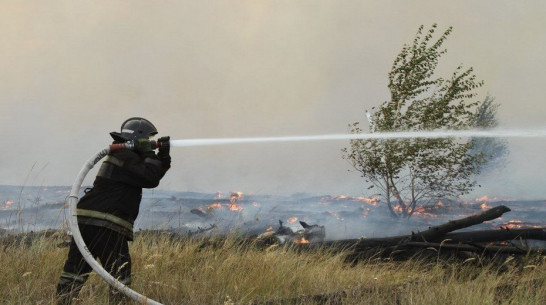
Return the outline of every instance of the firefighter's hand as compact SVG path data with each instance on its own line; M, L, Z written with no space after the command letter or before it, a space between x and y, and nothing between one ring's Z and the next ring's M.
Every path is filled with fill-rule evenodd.
M160 157L164 157L169 156L170 152L170 137L168 136L164 136L166 137L162 137L157 140L158 146L158 156Z
M158 145L158 152L157 156L158 156L163 165L164 170L168 170L170 167L171 162L171 158L169 154L170 152L170 138L169 136L165 136L158 139L157 143Z
M150 141L146 139L138 139L134 141L134 143L135 151L139 152L143 154L153 153L153 150L152 150Z

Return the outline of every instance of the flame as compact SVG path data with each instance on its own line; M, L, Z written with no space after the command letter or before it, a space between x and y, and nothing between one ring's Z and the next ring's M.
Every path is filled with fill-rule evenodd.
M8 201L10 200L4 202L4 206L1 205L3 204L0 204L0 209L8 208L9 206L13 204L13 201Z
M438 203L434 206L439 207L443 207L444 205L442 201L438 201Z
M340 195L336 196L325 196L321 198L322 204L327 205L329 201L333 200L338 201L347 201L364 202L373 206L375 206L379 203L379 199L374 197L361 197L363 196L356 197L352 197L344 195Z
M377 206L378 202L379 204L379 199L374 197L356 197L357 200L360 201L364 202L373 206Z
M223 206L219 203L214 203L210 204L207 208L209 210L221 208Z
M295 243L299 244L303 244L310 243L308 240L303 237L300 238L295 240Z
M484 195L484 196L476 198L476 202L486 201L484 202L486 202L490 200L488 196L486 195Z
M293 223L297 222L298 220L298 218L296 217L292 217L288 219L287 218L287 222L292 224Z
M523 221L519 220L509 220L508 222L502 225L501 226L502 229L516 229L535 228L542 228L540 225L525 223Z
M486 210L491 208L491 206L486 203L495 200L499 200L496 198L491 198L486 195L483 196L478 198L476 198L476 202L482 202L482 204L480 206L482 210Z
M273 230L274 229L272 225L270 226L266 229L266 232L269 232Z
M412 215L415 215L416 217L420 217L424 219L429 218L436 218L439 216L433 211L437 208L443 206L443 203L439 202L439 203L433 206L428 206L420 205L416 206L413 210ZM397 205L392 207L392 210L397 213L404 213L403 207L399 205ZM408 214L411 210L408 206Z
M424 206L416 206L414 210L414 213L425 213L426 211Z
M242 192L238 191L236 192L231 192L230 199L229 199L231 203L235 203L239 201L242 198L243 194Z
M243 208L240 204L236 203L230 203L232 204L228 204L229 210L234 211L239 211L243 210Z
M367 217L369 215L370 211L369 207L368 209L367 209L362 213L363 217Z
M490 202L502 200L498 197L490 197L486 195L484 195L484 196L476 198L475 202Z
M499 241L501 242L487 242L486 246L509 246L510 244L508 242L504 241Z
M482 210L487 210L491 208L491 206L487 205L485 202L480 205L480 206Z
M340 217L337 213L332 211L328 211L329 214L333 216L337 219L343 221L344 219Z
M216 202L217 203L213 203L208 206L207 205L207 210L220 209L224 207L226 207L230 210L233 211L239 211L243 210L243 208L241 204L235 202L224 204Z
M430 213L431 209L424 206L417 206L414 211L413 213L418 216L424 219L429 218L436 218L439 217L435 214ZM436 206L436 205L432 207L433 210Z
M506 229L519 229L524 227L523 222L520 220L509 220L506 224L502 225L501 228Z

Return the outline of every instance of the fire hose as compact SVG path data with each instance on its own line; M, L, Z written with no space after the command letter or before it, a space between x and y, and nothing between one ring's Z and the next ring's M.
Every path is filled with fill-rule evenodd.
M110 274L96 261L83 240L81 233L79 229L76 210L77 210L78 194L84 179L90 170L104 157L111 151L123 148L132 148L133 143L127 142L129 143L115 144L111 145L107 148L100 151L86 162L80 171L73 185L68 199L69 211L69 226L74 240L84 259L101 278L113 287L140 304L159 305L163 305L162 304L136 292L116 279ZM152 148L156 148L158 144L151 140Z

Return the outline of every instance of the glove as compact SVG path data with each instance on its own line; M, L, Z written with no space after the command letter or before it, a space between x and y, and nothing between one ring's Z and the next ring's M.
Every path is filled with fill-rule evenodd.
M134 147L135 151L142 153L144 155L154 154L152 149L150 141L146 139L138 139L134 141Z
M170 167L171 162L170 151L170 141L169 143L170 138L169 136L165 136L158 139L157 142L159 149L158 147L158 152L157 156L158 156L163 165L164 170L168 170Z
M166 137L162 137L157 140L158 146L158 155L161 159L162 158L169 156L170 152L170 137L168 136L164 136Z

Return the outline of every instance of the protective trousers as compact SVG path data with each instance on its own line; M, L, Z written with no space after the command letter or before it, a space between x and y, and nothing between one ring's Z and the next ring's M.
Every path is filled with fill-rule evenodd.
M80 225L80 231L84 241L91 254L100 261L105 270L109 272L115 278L125 285L129 285L131 281L131 260L128 247L128 241L126 237L112 230L98 226L88 225ZM68 256L66 261L57 286L57 294L58 304L71 304L73 298L77 297L84 284L92 270L91 266L86 262L76 245L74 239L71 240ZM124 295L109 286L109 302L116 305L124 299Z

